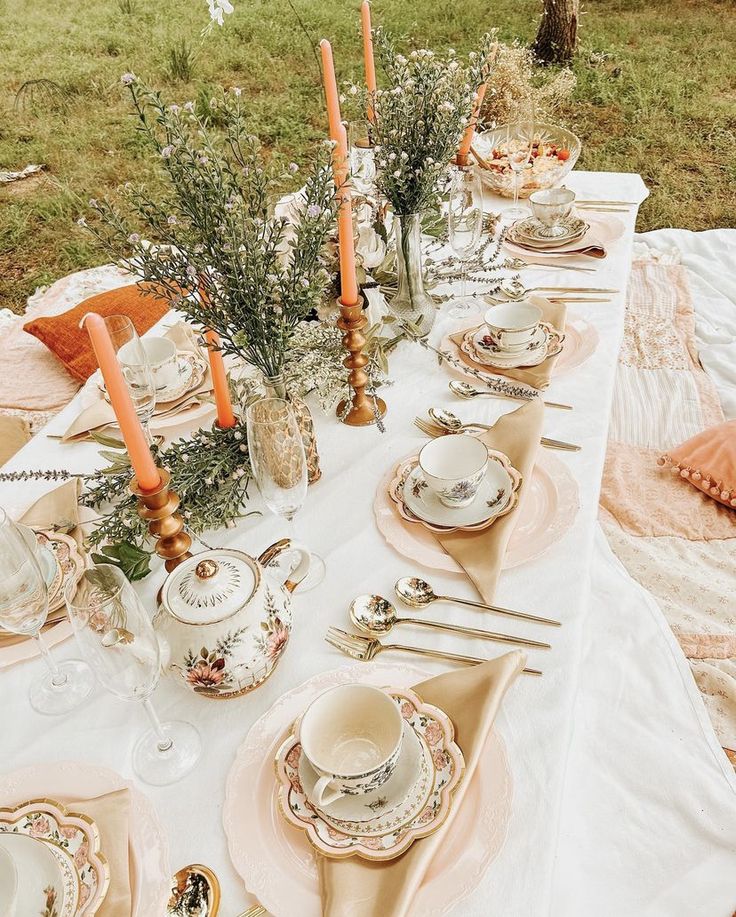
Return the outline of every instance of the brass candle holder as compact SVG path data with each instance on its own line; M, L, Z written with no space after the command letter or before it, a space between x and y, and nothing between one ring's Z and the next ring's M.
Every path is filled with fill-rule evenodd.
M186 559L192 556L190 550L192 539L184 530L184 519L178 511L180 501L179 497L174 491L169 489L170 475L165 469L159 469L161 478L160 485L155 491L142 490L135 476L130 482L130 490L138 499L138 513L141 518L147 521L150 534L157 538L155 551L165 562L165 569L169 572Z
M362 308L363 298L358 296L358 302L353 305L346 305L338 298L337 303L342 315L337 322L337 327L344 332L342 342L349 355L342 364L350 370L348 381L354 393L351 400L345 399L338 404L337 413L344 423L354 426L370 425L376 423L385 415L387 407L384 401L380 398L367 394L365 390L370 379L364 368L369 363L369 359L363 352L366 340L361 330L368 324Z

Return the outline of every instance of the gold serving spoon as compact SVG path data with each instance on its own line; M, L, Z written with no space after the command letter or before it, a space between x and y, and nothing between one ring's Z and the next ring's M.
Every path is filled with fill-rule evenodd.
M490 611L495 613L538 623L555 626L562 625L559 621L512 610L498 606L474 601L458 597L453 597L436 594L429 583L417 577L405 577L398 580L395 585L395 591L401 601L413 608L424 608L436 601L445 601Z
M528 397L512 395L502 391L495 391L491 388L484 390L477 389L465 382L453 380L449 384L450 390L459 397L466 399L470 399L476 397L489 397L508 398L518 401L527 401L534 400L534 395ZM572 406L560 403L544 400L543 404L547 407L565 410L572 410Z
M213 871L207 867L199 864L191 864L180 869L173 875L170 897L167 906L167 917L217 917L219 910L221 893L219 880Z
M525 638L442 622L429 621L421 618L399 617L393 604L379 595L363 594L354 599L349 608L350 619L358 630L370 636L379 637L389 634L395 625L403 623L431 628L506 644L513 644L542 649L550 649L550 644Z

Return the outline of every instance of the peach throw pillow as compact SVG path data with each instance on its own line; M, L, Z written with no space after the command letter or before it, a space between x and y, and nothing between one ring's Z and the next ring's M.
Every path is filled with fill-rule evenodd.
M95 312L103 316L122 314L130 318L139 334L143 334L153 326L169 309L167 302L149 292L143 292L138 285L133 284L96 295L82 302L72 309L57 316L36 318L24 325L24 330L38 338L59 358L72 376L84 383L97 368L97 363L86 331L79 327L79 323L87 312Z
M702 432L658 459L658 464L662 466L670 466L670 470L717 501L731 508L736 508L736 420L730 420Z

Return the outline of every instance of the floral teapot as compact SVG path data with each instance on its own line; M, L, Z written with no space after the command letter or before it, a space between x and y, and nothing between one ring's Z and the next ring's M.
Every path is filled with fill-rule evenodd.
M288 642L292 620L290 593L307 574L310 562L309 551L285 539L267 548L257 560L238 550L226 548L215 549L196 554L172 570L165 581L161 592L159 609L152 623L161 643L167 670L177 676L196 693L209 697L224 698L239 696L259 686L273 671ZM287 549L299 554L298 564L285 582L280 583L268 566Z

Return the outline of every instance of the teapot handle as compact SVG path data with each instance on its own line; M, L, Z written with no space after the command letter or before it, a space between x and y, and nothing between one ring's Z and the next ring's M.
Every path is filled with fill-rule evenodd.
M293 592L298 585L306 576L309 571L311 560L311 554L307 548L287 538L280 540L266 548L258 558L262 566L268 567L272 561L287 549L294 550L300 554L300 559L298 565L291 573L291 577L285 580L283 584L289 593Z

